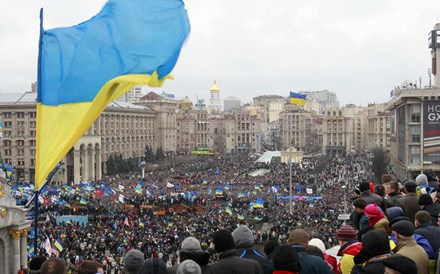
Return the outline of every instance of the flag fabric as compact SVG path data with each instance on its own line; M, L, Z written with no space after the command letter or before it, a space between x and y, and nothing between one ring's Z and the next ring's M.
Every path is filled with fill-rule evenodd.
M120 203L124 203L124 196L121 194L119 194L118 197L118 199Z
M52 253L52 249L51 244L49 238L47 238L45 242L44 247L45 251L49 254L49 257Z
M85 205L89 202L86 200L82 197L81 197L80 202L80 204Z
M313 193L313 189L311 188L306 188L306 193L308 194L312 194Z
M173 188L174 186L174 184L167 182L167 188Z
M243 198L246 196L242 193L238 193L238 198Z
M295 105L304 106L306 102L306 95L304 95L300 93L294 92L290 92L290 103Z
M52 250L51 250L53 255L56 257L59 257L59 252L57 248L53 247L52 246Z
M126 217L123 223L124 225L129 226L130 226L128 221L128 217Z
M28 250L28 254L30 258L34 257L35 255L35 249L33 244L31 244L30 246L29 244Z
M168 227L172 227L173 225L173 223L172 222L168 222L167 225Z
M232 209L228 206L226 206L226 213L232 216L233 214L233 213Z
M238 214L237 216L238 220L243 220L246 218L242 215Z
M109 103L116 99L135 86L140 85L148 85L152 87L161 87L165 80L173 78L170 74L176 63L182 46L190 30L187 13L181 0L133 0L127 1L109 0L99 14L87 21L72 27L44 30L42 11L40 17L40 35L38 71L37 120L36 169L36 189L40 189L47 176L78 140L87 130Z
M118 186L118 190L123 191L125 190L125 187L124 186L119 184Z
M61 252L63 251L63 245L59 237L58 237L55 242L54 244L57 249Z

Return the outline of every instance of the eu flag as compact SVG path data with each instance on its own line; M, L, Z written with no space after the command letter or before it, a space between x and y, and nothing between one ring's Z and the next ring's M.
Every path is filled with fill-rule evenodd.
M38 72L36 168L36 189L40 189L46 177L77 141L87 130L108 104L136 85L162 86L164 80L171 77L170 73L176 63L182 46L190 30L187 13L181 0L109 0L99 14L87 21L72 27L44 30L41 16Z

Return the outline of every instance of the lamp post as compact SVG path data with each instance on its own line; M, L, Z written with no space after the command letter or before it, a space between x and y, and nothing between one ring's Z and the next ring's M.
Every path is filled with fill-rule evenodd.
M145 161L141 161L140 166L142 170L142 178L146 177L145 176L145 168L146 164Z
M292 214L292 149L293 148L289 147L290 152L289 155L289 214Z

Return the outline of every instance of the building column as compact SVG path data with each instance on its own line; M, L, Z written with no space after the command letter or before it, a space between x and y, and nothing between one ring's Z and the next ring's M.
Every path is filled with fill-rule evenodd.
M102 160L101 149L97 148L95 149L96 159L96 180L101 180L102 178Z
M11 230L8 232L12 240L12 249L13 255L9 258L12 258L10 266L10 269L13 269L12 273L16 273L20 268L21 259L20 252L20 238L21 232L18 230Z
M30 229L29 227L21 230L20 231L20 237L21 235L20 242L20 264L24 266L28 265L27 264L27 260L28 256L27 251L27 237Z
M83 154L84 158L83 156L83 179L84 181L88 181L89 179L89 164L90 160L89 157L88 148L86 148Z
M73 153L73 166L74 184L79 184L80 180L80 151L78 150L74 150Z
M93 149L88 150L90 149L87 150L87 156L89 160L88 171L88 179L89 177L91 181L95 181L96 180L95 175L95 149L91 148Z

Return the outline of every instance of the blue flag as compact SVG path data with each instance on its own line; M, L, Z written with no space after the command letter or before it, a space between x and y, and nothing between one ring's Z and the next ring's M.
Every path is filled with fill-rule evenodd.
M99 14L87 21L72 27L44 30L41 17L38 71L36 158L35 176L37 189L40 189L47 176L96 119L108 104L122 95L136 85L162 86L165 80L172 78L170 74L176 63L182 46L190 30L187 13L181 0L109 0Z

